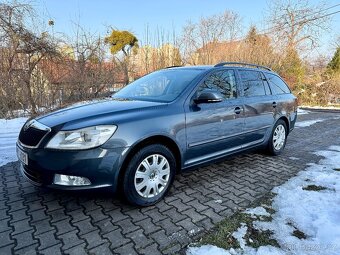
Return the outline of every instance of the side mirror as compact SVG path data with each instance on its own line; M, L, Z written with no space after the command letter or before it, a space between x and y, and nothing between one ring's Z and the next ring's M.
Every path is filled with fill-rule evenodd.
M196 104L205 103L215 103L223 101L223 97L222 96L218 91L214 90L206 89L208 90L203 90L194 101Z

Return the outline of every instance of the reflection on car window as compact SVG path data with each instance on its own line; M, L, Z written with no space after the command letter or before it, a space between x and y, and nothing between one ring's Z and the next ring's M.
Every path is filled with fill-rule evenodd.
M122 98L152 101L170 102L174 100L187 86L190 82L203 71L199 69L176 69L172 70L171 69L154 72L139 79L135 81L128 85L112 96L114 98Z
M233 70L221 70L223 71L218 71L213 73L208 76L199 88L198 92L200 92L205 89L210 89L218 91L225 99L236 98L237 96L237 92L236 79L235 74Z
M273 93L274 94L281 94L290 93L290 89L287 86L278 76L271 74L265 74L267 75L270 86Z
M256 71L240 70L239 72L243 83L244 91L244 96L246 97L257 96L266 95L264 84L260 72Z

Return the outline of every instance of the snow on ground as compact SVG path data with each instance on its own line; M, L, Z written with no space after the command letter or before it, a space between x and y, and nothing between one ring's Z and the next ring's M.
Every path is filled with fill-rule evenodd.
M318 122L321 122L325 120L322 119L315 119L315 120L299 121L295 123L295 127L307 127L312 125Z
M263 216L270 216L270 214L262 207L257 207L255 208L250 208L245 211L245 213L252 215Z
M311 112L309 111L298 108L297 111L298 115L310 114L309 113Z
M187 252L186 255L228 255L232 254L230 252L218 247L211 245L203 245L205 246L197 247L190 247Z
M340 110L340 106L331 106L333 105L325 106L305 106L301 105L300 107L308 109L315 109L330 110Z
M7 120L3 119L0 119L0 166L1 166L13 161L17 161L16 152L16 143L19 132L24 123L26 122L27 118L18 118L14 119Z
M317 164L311 164L308 168L289 180L284 184L273 189L273 192L277 194L273 199L272 208L276 211L272 216L272 221L254 221L254 227L260 230L271 230L273 233L272 237L278 242L280 248L269 246L262 246L256 249L246 245L240 249L235 249L225 250L209 245L205 245L201 247L190 247L186 255L221 254L283 254L314 255L314 254L333 255L340 254L340 165L340 146L335 145L326 150L317 152L314 154L325 157ZM240 243L244 244L244 232L245 225L241 224L240 228L232 234ZM264 213L264 208L260 207L246 210L252 214L259 215ZM300 239L296 236L292 235L294 231L300 231L304 233L305 237Z

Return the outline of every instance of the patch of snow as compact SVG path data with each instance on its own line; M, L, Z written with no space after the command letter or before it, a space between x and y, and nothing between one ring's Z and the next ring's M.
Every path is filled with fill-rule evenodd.
M189 247L186 253L186 255L224 255L230 255L232 254L224 249L211 245L202 245L204 246L196 247Z
M324 119L316 119L314 120L310 120L297 122L295 123L295 127L307 127L312 125L316 123L324 121Z
M337 109L335 110L339 110L340 108L339 106L331 106L333 105L325 106L305 106L301 105L300 107L310 109L323 109L328 110L326 109L332 110Z
M298 108L297 111L298 115L310 114L309 113L311 112L309 111Z
M247 231L247 227L245 223L241 223L241 226L236 230L237 231L233 233L232 236L238 241L241 248L242 249L244 249L246 246L246 240L244 238L245 234L246 236Z
M295 157L289 157L289 159L294 160L299 160L299 158Z
M260 206L261 207L252 208L248 208L250 209L245 210L245 213L252 215L261 216L270 216L270 214L264 209L266 208L264 208Z
M17 138L21 128L24 124L26 122L27 118L16 118L14 119L7 120L3 119L0 119L0 166L4 165L10 162L17 161L16 150L16 144Z
M220 204L222 203L222 200L218 199L220 200L216 200L213 202Z
M315 152L315 154L325 157L317 164L309 164L308 168L302 171L282 185L272 189L276 195L273 199L272 208L277 212L271 215L273 219L269 222L257 221L253 223L253 227L262 230L271 230L273 233L272 237L279 243L280 248L269 246L262 246L256 249L246 245L244 238L247 229L244 223L238 230L232 234L240 243L240 249L231 249L227 251L213 246L203 246L203 251L196 247L190 255L213 254L230 254L245 254L256 255L273 254L278 255L285 254L308 255L320 254L327 255L338 255L340 250L340 227L339 223L340 219L340 172L332 170L340 167L340 146L334 145L327 150ZM312 184L318 186L327 188L321 191L305 190L302 188ZM305 239L300 239L292 235L295 230L301 231L306 235ZM251 213L264 211L260 207L246 210Z
M291 179L281 186L277 187L273 191L278 194L273 201L273 209L277 210L273 217L273 222L257 222L257 226L262 229L269 229L275 232L273 236L285 251L289 250L294 254L339 254L340 246L340 228L339 224L340 218L340 173L332 169L340 166L340 146L331 146L338 151L320 151L315 154L326 157L318 163L310 166L304 171L300 172L297 176ZM301 189L311 183L304 180L313 180L313 184L327 188L326 190L318 191L309 191ZM299 239L291 234L296 229L301 231L308 237L305 239Z

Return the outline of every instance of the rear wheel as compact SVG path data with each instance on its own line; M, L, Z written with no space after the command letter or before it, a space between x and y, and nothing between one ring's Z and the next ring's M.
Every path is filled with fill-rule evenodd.
M168 191L173 181L176 165L176 161L171 151L163 145L159 144L153 144L155 145L150 145L143 148L133 156L128 166L124 175L123 185L124 195L129 203L141 206L148 206L156 203L162 199Z
M287 134L287 128L286 124L282 119L278 120L273 129L270 139L268 143L268 152L272 155L278 155L282 153L286 144Z

